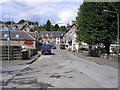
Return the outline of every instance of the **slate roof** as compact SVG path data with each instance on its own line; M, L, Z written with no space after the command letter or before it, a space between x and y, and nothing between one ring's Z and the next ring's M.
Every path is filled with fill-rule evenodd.
M16 25L17 29L22 30L22 29L24 25L25 24L18 24Z
M0 23L0 29L2 27L2 23Z
M61 32L49 31L40 31L39 33L35 32L29 32L30 35L35 38L36 37L41 37L39 38L46 37L47 37L48 34L48 37L53 37L54 38L58 37L62 37L65 32Z
M27 32L19 30L10 30L10 39L13 40L17 41L18 40L22 41L29 40L34 41L34 38L31 38L33 37L28 34L27 33ZM0 40L7 40L7 37L4 36L8 34L8 30L1 30L0 33Z
M75 25L77 24L72 24L72 25L68 27L66 31L63 35L63 36Z

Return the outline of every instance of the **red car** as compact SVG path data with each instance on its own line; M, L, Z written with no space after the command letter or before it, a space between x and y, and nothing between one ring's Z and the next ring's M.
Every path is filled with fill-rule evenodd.
M65 49L65 46L67 45L62 44L58 47L60 47L60 49Z

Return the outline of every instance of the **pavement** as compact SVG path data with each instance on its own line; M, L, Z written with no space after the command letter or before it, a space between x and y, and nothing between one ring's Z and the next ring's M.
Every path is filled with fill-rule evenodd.
M88 52L81 52L83 53L79 52L75 52L69 51L71 52L67 52L81 58L85 59L83 60L88 60L96 63L100 65L103 65L111 67L115 69L118 69L118 56L110 55L109 58L105 57L93 57L88 55Z
M31 64L32 63L36 60L37 60L37 58L41 56L39 52L38 54L37 54L33 56L29 59L25 60L9 60L11 61L6 60L2 61L2 67L12 66L19 65Z

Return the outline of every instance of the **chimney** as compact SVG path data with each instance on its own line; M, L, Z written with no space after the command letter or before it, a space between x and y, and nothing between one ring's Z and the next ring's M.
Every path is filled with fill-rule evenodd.
M26 19L24 24L27 25L28 25L28 21Z
M73 19L72 24L76 24L76 21L74 20Z

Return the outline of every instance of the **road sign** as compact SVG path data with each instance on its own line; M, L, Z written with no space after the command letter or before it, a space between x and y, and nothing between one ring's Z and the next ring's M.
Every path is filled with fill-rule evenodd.
M8 36L7 40L10 41L10 38Z
M25 41L24 44L27 45L33 45L33 41Z

